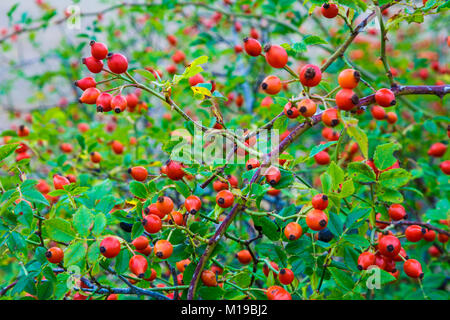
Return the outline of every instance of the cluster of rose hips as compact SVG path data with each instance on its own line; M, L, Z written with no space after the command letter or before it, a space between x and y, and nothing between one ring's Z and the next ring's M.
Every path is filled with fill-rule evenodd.
M336 93L335 100L337 108L329 108L322 112L322 122L329 127L335 127L340 123L338 110L349 111L354 111L359 103L359 98L353 90L358 84L360 80L360 76L359 72L352 69L345 69L338 75L338 82L341 89ZM257 39L249 38L244 38L244 48L247 54L254 57L264 55L266 62L274 68L286 68L288 60L288 55L285 49L278 45L267 44L263 48ZM289 118L294 119L301 115L307 118L316 114L317 108L315 103L312 99L306 98L298 102L289 101L284 107L284 114ZM322 78L322 72L318 66L311 64L306 64L299 69L299 81L304 87L309 88L317 86L320 82ZM279 93L283 87L282 81L276 75L270 75L263 80L261 87L264 92L270 95L275 95ZM390 89L382 88L375 92L375 100L378 105L384 108L390 107L396 104L395 95ZM387 118L388 122L392 123L396 122L397 117L394 112L387 114L383 113L383 119ZM381 118L381 113L377 110L377 118ZM364 111L358 108L355 112L360 113ZM262 53L264 48L264 54Z
M14 151L17 153L16 160L17 162L22 160L31 158L31 156L28 152L29 148L27 144L23 142L20 142L20 146ZM17 131L17 133L18 137L25 138L29 135L30 131L29 130L25 125L20 125ZM3 139L5 144L9 142L12 138L9 136L5 136Z
M444 144L440 142L432 144L427 152L429 156L437 158L441 158L445 154L447 150L447 146ZM443 173L447 175L450 175L450 160L446 160L440 163L440 168ZM450 137L450 125L447 131L448 136Z
M399 278L399 270L395 267L396 262L404 261L403 270L410 278L423 278L422 266L418 260L409 258L401 244L400 240L390 231L383 233L378 233L378 243L375 247L376 252L366 251L361 253L358 259L358 269L365 270L372 266L376 266L392 274L395 278ZM404 232L406 239L411 242L417 242L423 239L429 242L434 242L437 233L433 230L425 228L419 225L409 225ZM400 204L393 204L388 208L388 213L391 221L400 221L407 218L407 214L405 208ZM429 250L430 255L435 256L440 256L439 249L433 245ZM443 243L448 242L448 236L442 233L438 234L438 240ZM385 229L390 224L375 222L378 229ZM381 218L381 212L376 215L377 220ZM441 222L446 223L446 221Z
M108 92L102 92L98 89L96 80L92 77L86 77L76 81L75 85L84 91L79 100L82 103L96 105L98 112L106 112L113 111L116 113L121 113L127 109L132 112L139 103L139 92L135 93L130 93L125 96L120 91L119 94L113 95ZM119 53L114 53L108 52L108 48L105 44L98 42L92 41L90 42L91 52L91 56L83 59L82 61L90 72L97 74L103 71L116 75L120 75L127 72L128 68L128 61L126 57ZM109 70L105 69L103 59L106 59Z

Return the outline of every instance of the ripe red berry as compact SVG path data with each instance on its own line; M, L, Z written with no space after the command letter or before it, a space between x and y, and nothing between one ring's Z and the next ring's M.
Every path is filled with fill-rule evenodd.
M122 154L124 150L124 148L123 144L116 140L113 140L111 144L112 149L115 154Z
M175 181L180 180L184 177L185 173L183 170L183 167L181 163L173 160L170 160L166 165L166 173L169 178L170 179Z
M24 137L28 136L30 131L29 130L26 126L22 125L20 125L18 129L17 133L19 137Z
M216 202L220 208L227 208L233 205L234 199L234 195L228 190L223 190L219 192L218 192L216 196Z
M435 231L430 229L431 230L427 230L423 236L424 240L428 242L430 242L434 241L436 237L436 233Z
M187 211L188 212L191 214L195 215L200 209L202 205L200 198L194 195L190 195L185 199L185 203L184 204Z
M188 79L190 87L195 86L200 83L204 83L205 81L203 76L199 73L197 73L197 74L193 76Z
M252 261L252 257L249 251L247 250L240 250L236 255L236 257L240 263L245 265L250 263Z
M215 273L209 270L204 270L201 275L201 279L204 285L208 287L214 287L218 285Z
M359 103L359 99L357 95L355 94L353 90L349 89L341 89L336 95L335 100L336 104L340 110L344 110L347 111L351 110Z
M147 169L144 167L140 166L136 166L128 169L128 173L137 181L145 181L148 175Z
M328 218L326 214L321 210L313 209L307 213L306 219L306 223L309 228L315 231L319 231L323 229L327 226L328 220Z
M317 164L322 165L326 165L330 163L330 158L329 154L325 151L321 151L315 155L314 154L314 158Z
M137 253L138 252L145 255L145 256L149 256L150 255L152 251L152 247L150 245L146 245L148 246L143 249L138 249L140 250L136 249Z
M184 215L177 211L171 211L173 212L169 213L166 219L169 223L170 224L175 224L180 226L185 225Z
M428 153L429 156L436 157L441 157L446 153L447 147L445 144L438 142L439 143L434 143L429 149L427 153Z
M386 235L388 236L383 236L380 240L378 244L378 248L381 254L388 257L393 257L397 256L400 251L401 247L401 246L400 242L398 238L392 235Z
M91 152L90 157L91 161L94 163L100 163L102 159L102 155L101 157L100 153L96 152Z
M410 227L409 225L405 231L405 236L407 240L413 242L417 242L421 240L426 232L426 230L420 226L418 225L411 225Z
M145 236L140 236L138 237L132 241L133 246L138 250L145 250L149 245L149 241L147 237Z
M94 87L92 87L85 90L79 99L79 102L86 104L90 104L91 105L96 104L97 100L101 93L100 90Z
M100 73L103 69L103 65L104 67L103 61L95 59L94 57L88 57L82 59L82 63L85 64L89 71L93 73Z
M69 143L62 143L60 146L60 150L64 153L71 153L73 150L73 146Z
M407 218L407 215L405 209L402 205L398 204L393 204L389 207L388 212L389 215L392 220L397 221Z
M167 35L167 37L166 37L168 41L171 44L169 45L176 46L178 41L177 42L177 38L173 35Z
M321 8L321 12L324 17L330 19L335 18L338 14L339 9L338 8L336 4L331 3L324 3Z
M176 267L180 273L182 273L184 272L186 267L190 264L191 261L188 259L183 259L185 260L181 260L177 262L176 263Z
M309 117L313 116L316 112L317 108L315 103L310 99L304 99L300 101L298 105L298 109L302 116L305 117Z
M379 120L384 120L386 117L386 113L385 109L379 106L375 105L371 108L371 113L374 118L374 119Z
M126 95L127 104L127 108L131 111L133 111L136 106L138 105L139 101L139 100L138 96L134 93L130 93Z
M292 270L285 268L284 268L280 270L278 276L279 280L282 284L287 285L291 284L295 277L293 272L292 271Z
M246 168L247 170L251 170L259 167L260 165L260 161L259 163L258 159L254 158L250 158L246 163Z
M179 64L177 63L182 63L185 59L186 58L184 52L177 50L179 51L177 51L172 55L172 59L174 63Z
M301 68L299 76L300 81L304 86L308 87L312 87L316 86L320 83L322 76L321 70L318 66L310 64L307 64Z
M386 116L386 120L389 124L393 124L397 122L398 118L396 113L394 112L387 112Z
M443 173L447 175L450 175L450 160L445 160L447 161L443 161L440 165L440 168Z
M90 43L91 49L91 56L98 60L102 60L105 59L108 53L108 49L106 45L102 43L96 42L93 39Z
M268 265L265 263L263 266L263 272L266 277L270 276L269 275L269 272L273 272L272 273L275 278L277 273L272 270L273 269L278 271L279 270L279 266L274 262L270 262L270 266L273 268L271 270Z
M165 196L161 196L157 198L156 207L160 213L166 215L173 211L174 205L174 204L171 198Z
M314 209L323 210L325 210L328 206L328 197L324 194L316 194L312 199L312 205Z
M244 39L244 49L248 55L255 57L260 55L262 51L262 47L258 40L251 38L247 38L249 37L245 38Z
M294 241L300 238L302 234L302 228L298 223L294 222L291 222L287 224L284 230L284 234L288 240L289 239L290 241Z
M349 89L353 89L358 85L360 78L360 74L359 72L352 69L346 69L342 71L341 71L338 77L338 82L341 87L342 88Z
M265 174L267 182L272 186L274 186L280 181L281 177L281 173L279 169L277 167L271 166L272 167L268 168Z
M56 264L61 263L64 257L64 253L62 249L58 247L50 247L45 254L46 257L49 262Z
M219 180L215 180L213 184L213 189L217 192L221 191L222 190L227 190L229 188L228 183L222 181L218 179Z
M108 67L112 72L117 74L121 74L127 71L128 67L128 61L126 57L121 54L117 53L109 53L107 56L107 61Z
M70 183L70 182L66 177L56 174L53 177L53 181L54 187L56 190L61 189L63 189L63 186L71 184Z
M111 103L113 96L109 93L103 92L98 96L95 105L96 103L97 108L97 112L108 112L112 110Z
M149 205L148 207L144 209L144 213L147 215L152 214L159 216L162 219L167 215L162 213L158 210L156 203Z
M282 68L287 64L288 60L288 55L285 49L279 45L275 45L267 44L264 48L265 54L265 58L268 64L273 67L276 68Z
M121 245L119 240L116 237L108 236L101 241L99 250L101 254L107 258L113 258L117 256L120 252Z
M375 265L375 261L376 259L374 254L370 252L363 252L359 255L357 263L359 271L360 270L367 270L368 267L374 265Z
M428 249L428 254L429 252L430 256L435 257L439 257L441 255L441 251L435 246L433 245Z
M395 96L393 92L389 89L385 88L382 88L375 93L375 100L377 104L383 107L388 107L392 106L396 104Z
M266 294L269 300L292 300L292 298L289 292L288 292L283 288L279 286L272 286L267 289Z
M446 243L447 242L449 238L446 234L440 233L438 235L438 241L442 243Z
M282 84L280 79L276 76L272 75L266 77L263 81L261 85L261 88L268 94L274 95L279 93L280 92L282 88Z
M297 118L300 114L300 113L296 105L292 105L291 101L290 103L289 101L284 107L284 113L288 118L293 119Z
M75 81L74 84L82 90L84 91L85 90L92 87L96 87L96 82L94 78L92 77L85 77L85 78Z
M155 243L154 247L154 251L156 256L161 259L166 259L170 257L172 255L173 251L173 247L171 243L169 241L165 240L159 240Z
M409 277L414 278L422 278L424 274L423 275L422 268L420 262L414 259L408 259L404 264L404 266L403 267L405 272Z
M340 121L339 118L339 114L337 109L331 108L330 109L326 109L322 114L322 118L321 118L325 125L329 127L334 127L338 125Z
M148 262L146 258L140 255L134 255L129 261L129 268L131 272L140 278L144 278L146 270L147 270L148 266Z
M402 247L398 255L393 258L394 261L397 262L404 260L402 259L405 258L403 259L408 259L408 254L407 256L406 252L403 247Z
M127 101L126 97L120 94L115 96L114 96L111 101L111 107L114 111L115 113L119 113L125 111L127 107Z

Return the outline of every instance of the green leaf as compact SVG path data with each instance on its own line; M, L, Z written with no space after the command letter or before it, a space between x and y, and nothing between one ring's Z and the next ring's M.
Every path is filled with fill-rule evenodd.
M146 199L148 196L149 195L147 190L144 184L140 182L136 181L132 181L130 184L130 192L137 197L142 199Z
M18 214L18 221L25 225L25 226L30 227L33 219L33 213L32 209L29 204L25 201L21 201L15 206L14 211L17 216Z
M311 158L313 157L320 152L333 145L337 144L337 141L329 141L329 142L317 145L312 148L309 155L309 158Z
M39 300L46 300L50 299L53 295L55 288L55 283L52 281L42 281L37 287L37 296Z
M95 215L94 224L93 229L92 227L92 232L94 236L99 236L104 230L107 224L107 220L104 214L103 213L99 213Z
M375 182L376 178L376 176L374 172L367 164L360 162L353 162L348 165L348 173L350 177L351 177L353 181L361 183L371 183Z
M89 246L87 254L87 259L88 263L93 264L96 262L100 255L100 253L99 249L101 241L95 241Z
M333 190L337 190L338 189L340 184L344 181L344 172L339 166L338 167L334 161L329 165L329 166L327 171L330 176L332 179L332 188Z
M53 219L45 220L43 224L44 234L49 238L56 241L66 242L70 242L74 239L76 235L71 226L70 222L61 218L55 218Z
M382 172L379 177L379 182L383 187L392 189L396 189L407 184L412 177L412 176L409 172L404 169L400 168L395 168L387 171Z
M402 203L404 199L402 195L399 191L382 187L377 189L377 196L383 201L394 203Z
M64 254L64 266L67 267L75 264L82 260L85 257L86 253L86 249L83 241L73 242L65 251Z
M343 230L343 224L339 216L336 214L332 212L329 212L329 221L327 226L328 228L334 235L339 237L342 234Z
M6 158L12 154L19 146L19 144L17 143L9 143L11 144L7 144L0 147L0 161L4 160Z
M260 226L262 229L262 233L266 236L272 241L276 241L280 239L280 232L278 227L272 220L267 217L253 217L253 221L255 225L256 226Z
M399 144L395 143L388 143L386 144L378 145L375 150L374 159L375 166L376 166L379 171L384 170L388 168L393 165L397 160L393 155L394 151L399 150L401 146Z
M333 278L338 285L347 290L352 290L354 285L354 281L350 275L348 273L334 267L329 267L328 269L330 272Z
M303 42L307 45L308 45L327 44L328 42L321 38L321 37L313 35L308 35L303 38Z
M25 199L31 202L35 203L39 203L43 204L47 206L49 205L49 203L45 197L38 191L30 188L31 189L22 190L22 194Z
M90 210L83 206L76 211L76 212L73 217L73 225L76 230L82 236L88 236L89 234L89 230L94 220L94 217Z
M340 198L345 198L353 194L355 190L354 185L352 180L347 180L343 182L342 185L341 191L337 194Z
M119 254L115 259L115 271L118 273L123 273L127 271L128 269L129 261L131 257L131 252L130 254L129 250L121 250Z
M366 134L359 126L355 125L350 125L347 127L347 131L348 135L354 139L358 145L365 159L369 158L368 157L368 138Z
M353 234L350 235L346 234L345 236L344 234L344 239L350 243L356 246L358 246L362 248L366 248L370 245L369 242L366 238L359 235Z
M329 194L331 192L332 180L331 176L326 172L324 172L320 177L321 181L322 189L325 194Z

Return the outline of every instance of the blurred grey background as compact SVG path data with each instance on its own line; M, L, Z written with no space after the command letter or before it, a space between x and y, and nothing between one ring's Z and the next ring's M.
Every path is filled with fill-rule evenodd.
M44 64L40 60L43 52L47 52L58 45L64 37L69 41L73 40L79 32L84 32L85 27L92 24L93 17L83 17L81 20L81 29L69 29L65 23L55 26L49 26L47 29L36 32L36 38L46 46L42 48L35 48L30 42L28 38L28 34L19 35L14 42L7 41L13 45L10 50L5 52L0 46L0 84L13 77L16 71L10 72L17 67L12 67L9 62L13 61L18 64L27 75L33 75L42 73L49 70L56 69L60 62L59 59L48 58ZM5 109L14 106L14 109L24 111L36 106L36 104L30 104L27 100L36 90L31 88L30 84L27 81L19 80L14 82L14 86L12 92L8 95L0 94L0 131L10 127L10 121L6 114ZM27 12L30 17L35 18L42 16L43 10L37 5L36 0L0 0L0 30L3 28L8 28L8 33L12 30L6 14L14 4L18 3L19 5L14 14L14 21L20 20L22 13ZM96 12L119 2L115 0L100 1L86 0L82 0L77 4L83 12ZM73 5L73 1L69 0L43 0L58 10L57 18L62 18L67 7ZM73 101L73 95L70 85L64 83L59 86L58 90L62 91L64 97L66 90L68 99ZM111 12L105 18L109 19L115 14ZM51 101L57 103L59 99L55 97L55 101Z

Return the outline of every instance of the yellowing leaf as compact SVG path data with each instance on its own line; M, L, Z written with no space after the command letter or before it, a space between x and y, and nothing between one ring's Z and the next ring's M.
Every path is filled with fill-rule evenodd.
M197 86L190 87L194 93L194 95L201 95L203 100L206 97L211 97L212 93L207 89L208 88Z

